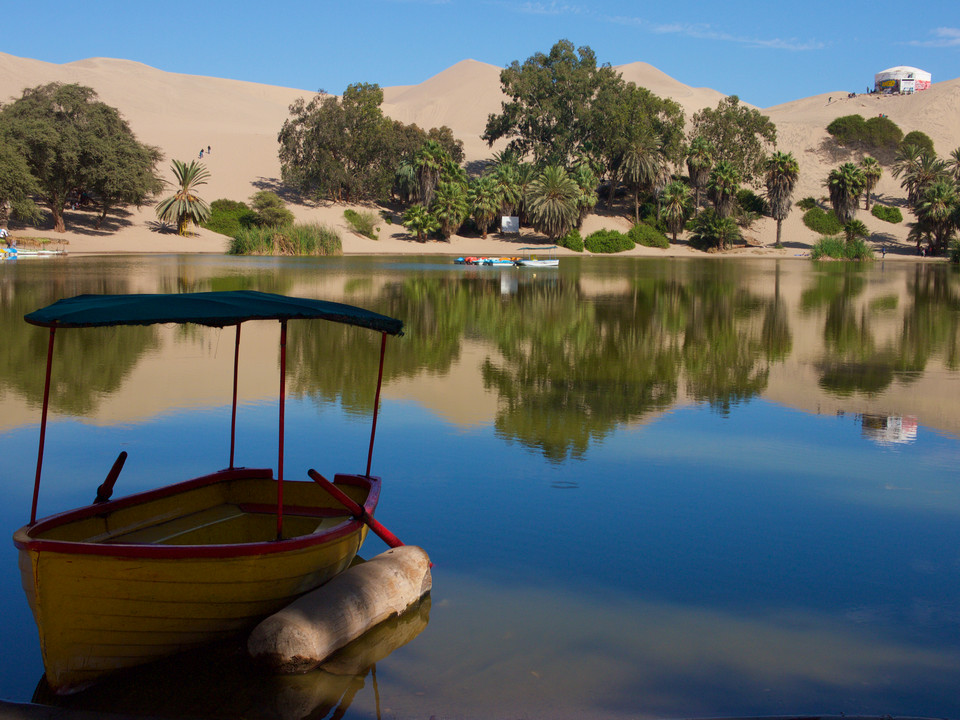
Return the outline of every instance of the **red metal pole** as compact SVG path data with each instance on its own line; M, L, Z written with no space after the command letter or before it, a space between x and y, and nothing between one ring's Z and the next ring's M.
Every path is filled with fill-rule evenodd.
M315 469L310 469L307 474L335 499L343 505L352 515L365 524L391 548L399 547L405 545L397 537L378 521L366 512L363 506L354 501L339 488L321 475Z
M44 450L49 400L49 394L51 381L52 361L55 333L55 326L50 326L47 358L40 433L37 464L36 468L35 483L33 494L30 524L32 525L36 520L39 488Z
M373 418L366 470L366 476L369 477L371 468L372 458L380 400L384 360L387 334L382 332L381 348L378 378L373 413Z
M279 435L278 464L277 535L278 540L282 538L283 513L283 471L284 449L285 401L285 378L287 327L286 320L281 320L280 357L280 385L279 408Z
M238 369L240 342L241 325L239 322L236 327L235 349L233 383L232 413L229 466L230 470L234 468L235 447L235 435L238 397Z

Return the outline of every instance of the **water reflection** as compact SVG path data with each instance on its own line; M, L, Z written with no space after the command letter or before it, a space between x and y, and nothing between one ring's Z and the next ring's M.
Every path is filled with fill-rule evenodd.
M0 267L0 331L8 341L0 367L0 455L10 479L5 495L18 507L2 516L11 530L23 523L35 455L36 401L46 335L22 322L22 314L64 295L82 292L254 288L345 301L405 319L406 337L389 341L375 469L385 480L378 517L402 537L426 547L437 563L430 630L378 663L375 693L372 673L322 681L323 690L287 688L262 704L234 685L251 716L281 713L281 695L306 714L337 713L348 698L347 717L386 716L613 718L834 712L958 716L960 648L960 494L955 472L960 457L959 276L950 266L886 263L882 268L788 262L567 259L550 276L458 268L445 259L356 258L293 260L170 257L145 259L70 258L64 265ZM102 473L123 442L135 464L125 471L123 492L225 460L232 354L232 331L160 329L153 336L101 336L107 368L72 367L49 439L51 478ZM342 470L341 456L365 457L372 403L376 338L338 326L290 324L289 414L311 430L291 432L289 466ZM252 323L241 356L240 442L244 464L273 464L278 326ZM40 670L35 634L13 572L3 586L7 646L26 659L3 676L8 697L30 691ZM88 349L77 346L56 362L69 364ZM69 490L57 488L56 503L72 501ZM317 438L315 425L336 430Z
M208 647L135 669L74 695L59 696L51 692L42 678L34 693L32 702L77 710L171 718L241 718L273 720L297 720L345 715L360 695L371 696L377 693L376 664L423 632L429 621L430 595L401 615L387 620L333 655L319 667L309 672L295 675L271 675L251 662L241 641L232 641ZM376 704L376 698L361 697L362 705Z

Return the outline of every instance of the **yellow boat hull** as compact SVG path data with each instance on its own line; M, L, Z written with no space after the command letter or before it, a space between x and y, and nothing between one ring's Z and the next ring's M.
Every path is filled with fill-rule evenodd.
M20 568L23 585L37 624L48 684L58 692L76 691L108 674L229 636L247 628L300 595L326 582L351 564L366 534L366 526L335 505L319 486L308 482L284 482L284 538L276 540L276 483L266 471L231 471L42 520L17 532L13 538L20 549ZM379 495L379 479L338 475L339 485L372 514Z

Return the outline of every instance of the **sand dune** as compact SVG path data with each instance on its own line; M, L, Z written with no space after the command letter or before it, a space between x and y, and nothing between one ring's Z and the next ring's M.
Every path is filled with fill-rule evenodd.
M0 103L19 97L23 89L53 81L82 83L95 89L102 100L120 109L141 141L160 147L166 156L162 168L169 178L169 159L190 160L209 145L213 152L203 159L212 175L203 195L208 198L246 199L258 189L278 186L280 173L276 137L294 99L313 97L312 92L225 79L169 73L132 61L98 58L59 65L0 53ZM859 96L848 99L846 91L830 92L765 109L778 128L778 148L793 152L800 162L801 176L795 198L824 195L822 184L830 170L846 158L824 149L825 126L839 116L858 112L866 117L884 112L906 132L917 129L929 134L941 156L960 146L960 79L937 83L915 96L893 97ZM463 142L468 161L488 159L495 150L479 139L489 114L501 110L499 67L466 59L419 84L384 89L384 112L390 117L426 128L447 124ZM201 251L221 252L225 239L204 230L187 240L152 230L153 208L136 209L109 233L94 231L84 213L68 215L67 249L72 252L148 251L167 252ZM417 243L395 224L381 226L381 239L373 242L350 233L342 217L343 207L300 205L292 207L299 219L324 222L341 229L347 253L442 252L458 254L504 254L516 248L517 240L455 237L451 243ZM617 67L625 79L678 102L689 116L704 107L715 106L723 94L708 88L691 88L643 61ZM794 211L784 226L791 247L779 253L790 256L816 240ZM873 239L901 244L907 234L906 225L892 226L862 212L859 216L877 236ZM886 171L875 193L883 199L902 198L898 182ZM757 245L773 243L773 222L764 219L748 233ZM624 219L594 216L587 220L585 230L628 226ZM29 231L33 235L56 237L51 231ZM682 254L691 252L683 245L667 252ZM753 248L746 252L770 254L776 251ZM664 252L638 248L636 254ZM530 242L529 234L518 241Z

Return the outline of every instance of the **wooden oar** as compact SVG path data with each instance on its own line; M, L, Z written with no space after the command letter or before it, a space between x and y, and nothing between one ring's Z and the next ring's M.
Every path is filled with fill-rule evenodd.
M366 512L365 508L353 500L339 488L313 469L309 469L308 476L317 483L348 510L352 515L364 523L388 545L393 548L405 545L397 537L378 521Z
M109 501L112 494L115 483L124 465L127 455L127 451L121 451L107 475L104 482L98 488L94 504L100 504Z

